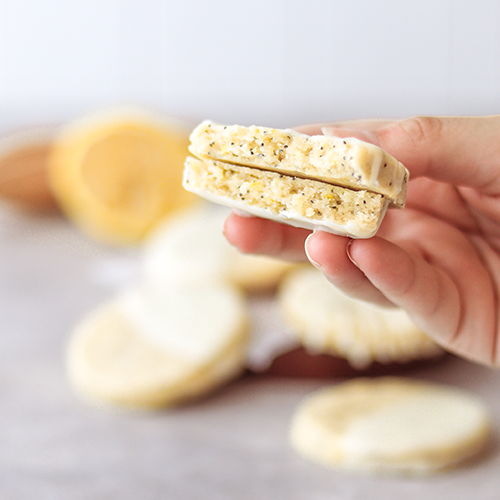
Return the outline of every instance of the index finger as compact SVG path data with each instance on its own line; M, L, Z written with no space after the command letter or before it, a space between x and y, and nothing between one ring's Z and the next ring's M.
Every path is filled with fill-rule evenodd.
M410 178L423 176L461 186L473 187L493 196L500 193L500 115L486 117L415 117L399 121L379 120L364 120L314 125L296 128L296 130L310 134L322 133L345 136L349 134L356 137L376 144L399 160L410 172Z

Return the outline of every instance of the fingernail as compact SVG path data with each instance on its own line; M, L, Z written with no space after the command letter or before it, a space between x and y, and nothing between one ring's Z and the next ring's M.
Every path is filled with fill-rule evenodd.
M351 247L354 241L353 239L350 239L346 247L346 252L349 258L354 265L359 268L359 266L358 264L352 256L351 251Z
M233 208L232 210L234 214L235 214L240 217L247 218L251 218L255 216L251 214L250 213L239 209Z
M306 238L305 243L305 250L306 256L312 265L316 268L320 270L322 270L322 266L311 258L311 257L308 250L308 245L310 238L314 235L314 231Z
M379 145L378 138L372 132L331 126L326 126L321 129L323 135L328 136L333 136L342 138L346 138L351 137L367 142L371 143L375 145Z

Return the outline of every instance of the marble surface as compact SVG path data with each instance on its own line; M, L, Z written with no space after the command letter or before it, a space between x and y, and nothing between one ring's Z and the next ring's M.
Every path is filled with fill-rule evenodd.
M150 413L122 413L88 405L73 393L65 377L64 349L72 328L81 317L120 287L137 278L137 252L105 248L88 240L61 217L20 214L2 206L0 213L0 499L116 499L124 500L189 499L261 499L266 498L298 500L365 499L497 499L500 493L500 453L495 439L488 454L476 462L446 474L428 478L370 477L329 470L305 460L290 449L287 438L289 420L297 405L308 393L324 384L321 380L267 378L263 376L249 376L237 381L199 402L173 410ZM452 357L445 362L413 370L410 376L452 384L473 391L490 405L497 434L500 411L500 373Z

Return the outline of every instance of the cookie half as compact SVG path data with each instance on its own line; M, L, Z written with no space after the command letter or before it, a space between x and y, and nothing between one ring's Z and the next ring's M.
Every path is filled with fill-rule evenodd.
M376 234L384 217L389 201L381 195L363 190L359 191L332 185L322 181L284 175L278 172L246 167L212 160L203 161L188 157L185 163L183 182L185 189L213 202L245 211L256 216L312 230L316 229L357 238L369 238Z
M376 146L353 138L339 138L320 135L310 136L288 129L277 129L266 127L216 124L210 121L204 121L193 130L190 137L191 144L189 149L194 156L208 160L219 160L224 162L266 170L274 170L289 176L313 179L356 190L364 190L381 194L394 205L400 207L404 206L409 175L405 167L389 154Z
M330 467L378 473L426 474L452 467L476 455L485 448L491 432L489 412L482 402L466 392L453 387L394 377L384 377L376 379L362 378L328 387L318 391L305 399L296 411L291 422L290 439L293 448L305 457Z

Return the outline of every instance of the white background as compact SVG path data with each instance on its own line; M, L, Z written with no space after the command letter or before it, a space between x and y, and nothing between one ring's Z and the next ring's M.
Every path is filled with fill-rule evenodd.
M117 104L140 104L195 122L206 118L231 123L290 126L308 122L367 117L402 117L415 114L497 114L500 109L500 2L496 0L416 0L289 0L140 0L0 0L0 131L39 123L60 123L92 110Z

